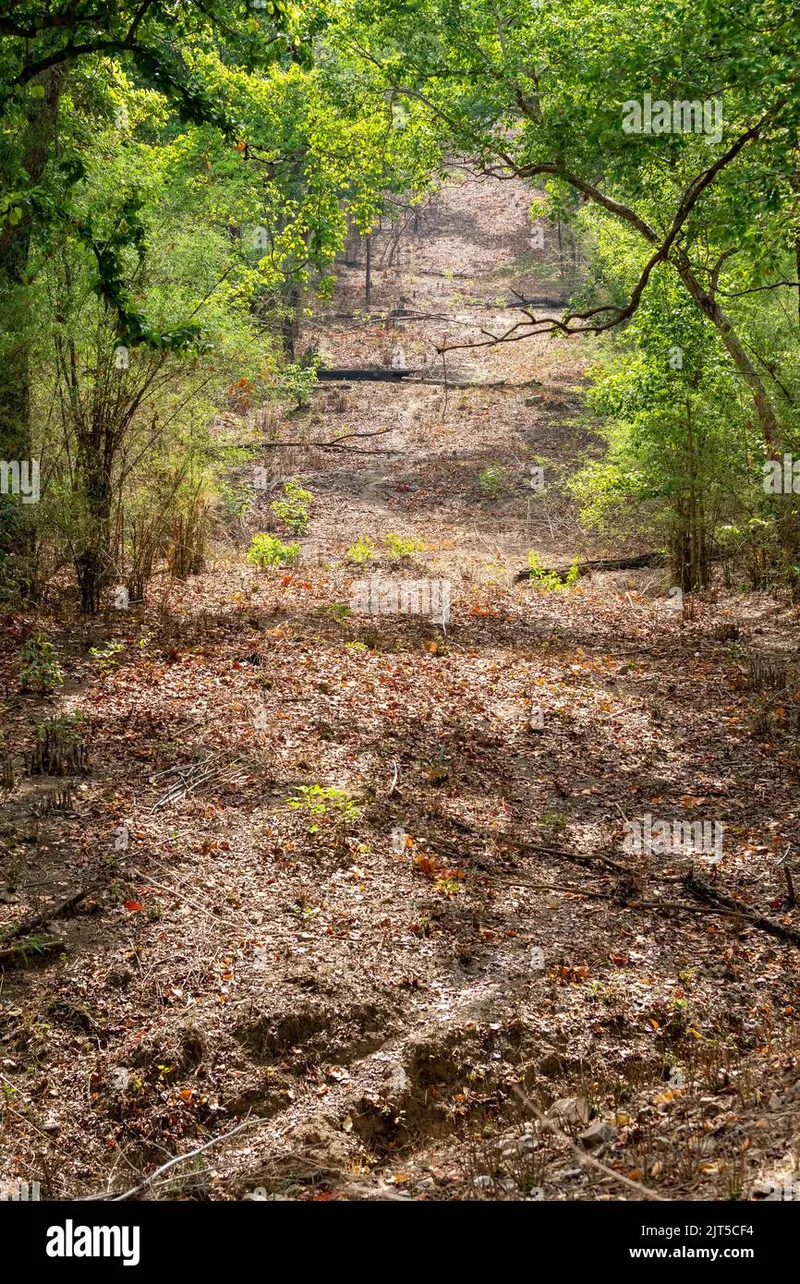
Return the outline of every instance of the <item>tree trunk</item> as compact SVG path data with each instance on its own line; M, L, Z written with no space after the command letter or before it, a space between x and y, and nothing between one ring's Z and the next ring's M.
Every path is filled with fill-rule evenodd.
M79 442L78 475L89 521L89 530L83 550L74 558L83 612L93 614L99 612L101 595L109 581L111 572L110 544L111 536L111 514L112 500L108 442Z
M27 316L27 283L26 276L32 233L31 215L25 212L19 223L6 226L0 235L0 332L15 338L4 346L4 358L0 365L0 457L21 460L31 458L29 419L30 396L29 341ZM63 67L49 68L32 82L44 88L44 97L28 99L22 163L31 187L39 186L56 139L59 103L63 79Z
M692 272L687 259L679 258L674 261L676 269L691 297L717 330L738 371L749 388L755 405L758 421L770 458L778 458L780 454L780 431L775 409L766 386L743 346L730 319L711 294L704 290Z

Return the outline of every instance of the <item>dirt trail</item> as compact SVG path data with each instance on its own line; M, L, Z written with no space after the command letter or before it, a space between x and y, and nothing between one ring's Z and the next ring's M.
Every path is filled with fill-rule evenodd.
M448 373L495 387L448 388L400 384L321 385L307 414L293 415L280 431L331 442L342 432L368 433L347 454L295 447L268 454L275 478L297 475L316 497L299 568L259 574L231 546L206 573L138 610L83 624L67 654L89 749L89 772L74 779L71 807L34 816L20 765L45 710L21 695L7 698L18 781L3 797L4 918L11 923L101 874L104 889L53 926L60 950L2 975L2 1082L10 1086L0 1175L40 1176L52 1197L127 1189L177 1153L191 1151L252 1115L263 1122L171 1173L161 1197L238 1199L255 1188L273 1198L632 1198L609 1174L582 1166L564 1140L538 1128L513 1091L517 1085L575 1136L595 1126L582 1145L614 1171L670 1198L750 1197L757 1181L789 1170L798 1139L796 1010L800 988L795 946L748 923L746 909L795 925L779 859L796 853L797 612L772 600L714 592L677 613L656 572L591 576L576 591L539 594L512 581L533 547L546 562L603 554L581 531L564 481L597 442L577 418L590 347L539 340L451 356ZM452 182L422 215L397 267L380 267L390 237L374 239L373 314L403 307L434 319L363 317L363 271L341 268L335 301L310 321L302 339L340 366L381 364L400 348L409 364L440 373L435 343L507 327L511 294L556 295L562 287L555 233L531 250L530 192L521 185ZM347 615L357 581L372 574L387 580L448 579L453 601L446 629L421 615ZM624 821L645 816L724 825L723 858L677 851L654 857L623 850ZM741 915L721 915L683 880L693 869L742 902ZM752 655L777 655L787 689L779 717ZM298 784L344 791L314 813L286 804ZM18 642L32 622L21 619L2 656L2 675L12 692ZM124 643L117 663L100 672L88 648L112 637ZM48 623L64 643L74 623L65 597ZM388 533L425 545L399 561L384 544ZM360 535L374 547L363 570L346 555ZM478 480L494 464L504 469L495 494ZM545 490L531 490L533 466L544 467ZM250 525L265 530L267 500Z

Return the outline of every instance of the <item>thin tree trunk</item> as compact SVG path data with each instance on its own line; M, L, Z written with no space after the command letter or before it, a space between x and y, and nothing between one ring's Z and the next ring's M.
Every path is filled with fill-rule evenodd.
M28 297L26 276L32 235L31 215L24 212L19 224L6 226L0 236L0 331L13 338L4 345L4 358L0 365L0 457L21 460L31 457L29 416L30 408L29 334L26 313ZM61 66L48 69L33 81L44 89L44 97L29 99L27 126L24 134L22 163L31 187L39 186L56 138L59 104L64 72Z
M717 330L725 347L752 395L761 431L770 457L777 458L780 453L780 430L774 406L766 386L743 346L730 319L717 302L698 282L685 258L675 259L675 267L689 294Z

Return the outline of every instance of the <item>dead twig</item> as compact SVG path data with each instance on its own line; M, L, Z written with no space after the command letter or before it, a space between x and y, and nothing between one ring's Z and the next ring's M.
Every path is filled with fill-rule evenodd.
M582 1166L591 1168L602 1173L607 1177L631 1190L635 1191L640 1199L658 1202L672 1202L664 1196L617 1172L599 1160L583 1151L578 1145L551 1120L547 1119L533 1104L516 1084L512 1089L522 1103L535 1117L542 1127L567 1144L574 1156Z
M81 1197L81 1202L94 1200L114 1202L122 1202L139 1193L151 1185L155 1180L174 1167L198 1156L213 1147L218 1145L250 1127L267 1124L269 1119L258 1117L250 1117L234 1128L223 1134L216 1136L196 1149L185 1154L173 1158L153 1172L137 1185L120 1195L112 1196L106 1193L99 1193Z

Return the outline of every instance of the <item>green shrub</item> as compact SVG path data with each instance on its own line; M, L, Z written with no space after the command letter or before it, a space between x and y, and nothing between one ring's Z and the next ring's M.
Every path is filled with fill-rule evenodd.
M336 623L341 624L351 617L353 613L351 608L345 603L335 602L327 605L324 609L333 619Z
M250 563L262 568L279 565L290 565L296 563L300 554L300 547L297 543L283 544L277 537L267 533L262 533L253 537L251 546L246 555L246 560Z
M284 366L276 382L282 392L293 399L298 410L304 408L310 404L312 394L317 383L317 371L323 360L319 355L315 354L309 364L292 363Z
M365 535L360 535L357 540L347 551L346 556L346 560L358 566L365 566L371 559L375 550L374 544Z
M481 493L492 499L496 499L504 488L505 484L505 470L502 465L496 463L488 466L480 473L478 482Z
M89 653L102 672L106 672L116 667L120 654L124 649L124 643L110 639L99 647L93 647L89 649Z
M391 557L395 560L402 560L417 552L424 551L426 544L411 537L404 539L392 532L388 532L385 537L385 543Z
M346 792L335 787L323 787L318 785L298 786L295 796L286 800L287 806L293 809L303 810L311 817L329 823L340 824L360 819L361 809ZM308 833L316 833L321 828L317 822L308 826Z
M308 528L310 517L310 506L314 498L311 492L302 488L295 480L291 480L283 486L284 499L273 502L270 506L270 510L276 515L293 534L300 535L305 534Z
M20 679L23 689L36 689L43 695L64 682L64 677L55 649L40 632L27 639L21 650L22 668L20 674Z
M534 550L530 550L528 556L528 564L530 571L529 584L538 590L545 592L569 590L575 586L579 578L579 562L577 557L572 563L566 576L563 580L557 572L546 570L542 565L540 557Z
M82 731L83 715L74 713L47 720L38 726L33 749L28 761L28 768L32 774L61 776L75 772L83 772L86 767L86 748Z

